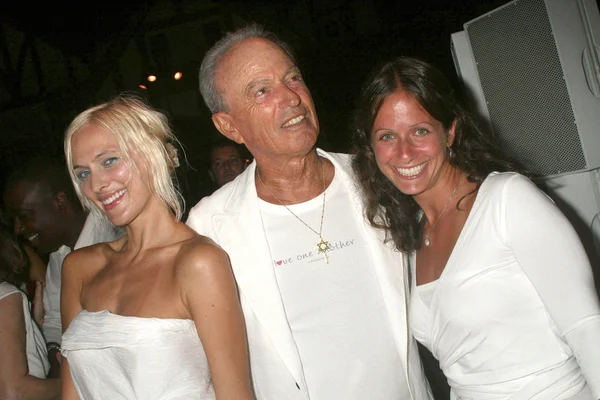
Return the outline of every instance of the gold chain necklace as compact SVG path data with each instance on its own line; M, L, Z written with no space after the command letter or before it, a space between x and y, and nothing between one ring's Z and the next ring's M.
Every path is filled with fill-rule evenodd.
M453 191L447 201L445 205L440 213L432 226L431 225L430 231L433 230L446 210L451 200L456 192L460 182L460 177ZM424 233L424 243L426 247L429 247L431 243L428 233Z
M297 215L279 199L271 189L265 185L260 175L258 168L256 170L258 178L262 186L283 206L297 219L319 237L320 241L318 242L316 247L318 251L323 253L325 258L326 264L328 264L328 257L327 252L330 247L330 243L322 238L322 233L325 207L326 199L325 189L324 172L324 164L322 164L321 173L321 178L323 190L323 199L321 220L320 224L320 228L318 232L311 227Z

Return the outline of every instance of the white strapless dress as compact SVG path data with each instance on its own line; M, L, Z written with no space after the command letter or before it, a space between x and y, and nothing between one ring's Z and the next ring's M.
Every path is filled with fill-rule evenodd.
M190 399L214 400L215 396L211 381L208 364L205 353L192 320L127 317L114 314L107 311L89 312L83 310L74 319L62 338L62 354L68 359L71 375L81 400L103 399L112 400L128 399L159 400Z

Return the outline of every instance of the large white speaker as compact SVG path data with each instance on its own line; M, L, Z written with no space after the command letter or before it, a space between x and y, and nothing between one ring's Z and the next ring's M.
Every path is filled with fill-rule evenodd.
M464 30L451 36L451 47L457 71L464 83L475 110L511 155L523 162L532 172L543 177L557 203L570 218L583 240L593 263L599 263L600 255L600 159L600 17L596 0L516 0L464 24Z

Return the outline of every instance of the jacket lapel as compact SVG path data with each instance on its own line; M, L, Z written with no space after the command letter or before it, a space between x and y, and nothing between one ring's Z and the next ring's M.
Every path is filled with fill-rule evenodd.
M213 227L220 245L229 255L241 295L249 303L243 307L248 306L267 332L275 348L297 382L305 382L297 348L291 333L275 274L269 246L263 228L255 182L255 171L256 165L254 161L234 184L236 185L224 208L225 213L212 216Z

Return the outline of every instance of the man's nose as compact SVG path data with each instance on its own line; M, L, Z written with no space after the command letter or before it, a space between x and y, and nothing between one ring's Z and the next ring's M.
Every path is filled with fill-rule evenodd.
M281 90L280 89L281 95L281 104L287 106L295 107L301 103L301 99L299 94L292 88L288 87L287 85L283 84Z

